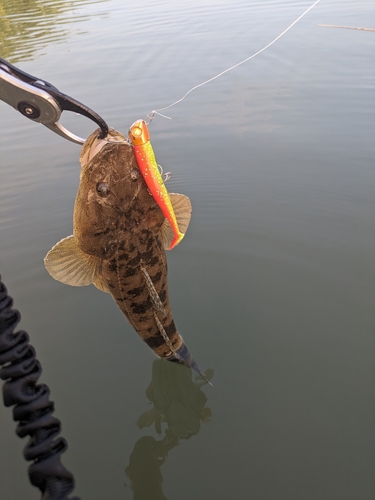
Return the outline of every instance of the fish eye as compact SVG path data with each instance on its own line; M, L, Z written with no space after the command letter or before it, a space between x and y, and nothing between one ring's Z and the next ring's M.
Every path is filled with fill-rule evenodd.
M138 179L139 175L139 170L135 169L132 169L131 173L130 176L131 174L131 179L134 180Z
M104 182L101 182L96 185L96 191L97 191L99 195L103 197L108 195L110 191L109 185L108 184Z

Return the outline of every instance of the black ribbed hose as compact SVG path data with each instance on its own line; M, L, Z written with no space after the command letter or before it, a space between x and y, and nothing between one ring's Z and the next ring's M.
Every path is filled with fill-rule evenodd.
M31 436L24 450L24 456L26 460L33 461L28 470L30 480L32 484L40 489L42 493L41 500L79 500L79 497L68 497L74 488L74 476L60 463L60 456L67 448L67 443L65 439L57 436L60 432L61 426L60 420L52 416L54 409L54 403L49 400L50 390L46 384L37 384L42 370L34 349L29 343L29 336L24 330L13 332L20 320L20 313L13 307L13 299L7 294L7 290L0 278L0 378L6 381L3 387L3 399L6 407L15 405L13 412L13 419L19 423L15 431L19 437Z

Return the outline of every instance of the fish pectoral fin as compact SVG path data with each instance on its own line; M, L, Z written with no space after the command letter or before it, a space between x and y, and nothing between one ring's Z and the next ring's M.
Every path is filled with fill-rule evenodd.
M192 207L190 199L186 195L175 193L169 193L171 201L175 214L179 229L183 234L185 234L189 225L191 217Z
M95 278L95 281L93 281L94 286L98 288L100 290L106 293L110 293L110 291L107 285L107 284L101 275L101 273L96 280Z
M174 238L174 233L172 228L168 220L169 219L165 219L161 228L161 237L163 246L165 250L169 250L172 242Z
M55 279L65 284L73 286L86 286L100 279L101 259L86 254L80 249L74 236L70 236L63 239L54 246L47 254L44 260L45 267L51 276Z
M160 312L165 316L166 316L166 312L162 302L156 290L151 278L148 273L146 269L142 266L142 271L144 275L146 283L149 293L151 300L155 309Z
M186 195L175 193L169 193L169 195L173 208L176 218L179 230L181 233L185 234L189 225L191 217L192 207L190 199ZM168 220L169 219L165 219L161 229L161 235L164 248L168 250L175 236L172 228Z

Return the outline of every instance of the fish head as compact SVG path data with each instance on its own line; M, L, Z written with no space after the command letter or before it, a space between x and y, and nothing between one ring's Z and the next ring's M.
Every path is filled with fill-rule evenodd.
M130 239L134 233L142 228L155 232L159 231L164 221L164 217L156 202L147 190L147 186L139 170L132 146L125 142L114 141L102 145L100 149L93 158L83 165L80 176L80 182L74 208L74 234L81 250L88 254L103 258L109 257L115 245L122 238Z

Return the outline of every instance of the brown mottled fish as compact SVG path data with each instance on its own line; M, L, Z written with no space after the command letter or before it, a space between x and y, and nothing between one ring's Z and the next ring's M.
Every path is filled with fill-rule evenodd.
M138 334L153 350L157 356L181 362L201 373L178 332L173 320L168 297L166 249L169 248L174 236L172 228L148 189L139 169L132 147L121 134L110 128L109 137L100 141L97 130L85 141L80 158L81 166L80 183L74 206L73 235L62 240L51 249L45 258L46 269L54 279L73 286L82 286L93 284L102 291L110 293L121 310ZM180 230L185 233L191 218L191 202L185 195L169 193Z

